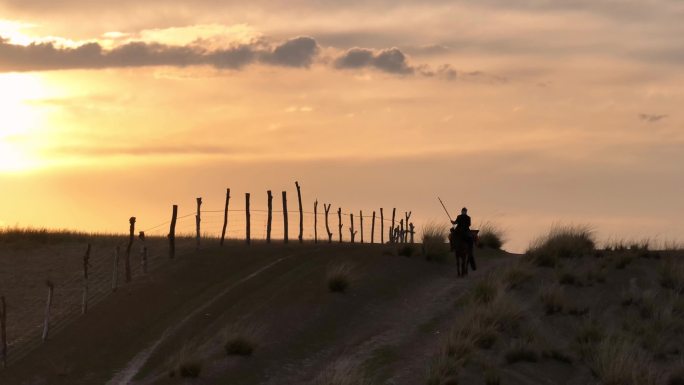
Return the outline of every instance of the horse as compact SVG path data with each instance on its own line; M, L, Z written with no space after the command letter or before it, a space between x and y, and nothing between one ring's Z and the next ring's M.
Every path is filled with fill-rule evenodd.
M463 238L458 236L455 231L451 231L449 235L449 239L452 251L454 251L457 267L457 272L459 277L467 276L468 271L468 263L473 270L477 269L476 266L473 253L467 242ZM474 245L477 243L479 230L470 230L470 234L473 240Z

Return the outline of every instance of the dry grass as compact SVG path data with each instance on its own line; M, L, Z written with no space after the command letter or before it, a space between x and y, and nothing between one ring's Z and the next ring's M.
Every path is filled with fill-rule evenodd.
M53 244L67 242L85 242L89 239L97 237L103 238L114 237L120 237L120 234L94 233L89 233L63 229L52 229L42 228L20 227L19 226L0 228L0 243L17 243L44 244Z
M624 338L616 337L603 339L596 347L593 354L590 365L594 373L604 385L654 385L660 383L660 379L653 365L646 354L633 342Z
M514 340L506 351L504 355L505 359L508 364L512 364L518 362L537 362L539 359L539 355L533 345L530 341L520 340Z
M659 268L660 282L661 286L677 293L684 293L684 262L680 260L676 260L675 258L667 258Z
M425 225L422 232L422 251L424 256L427 260L444 261L448 259L449 255L448 232L448 228L438 223L433 222Z
M494 274L489 274L485 278L480 280L475 283L471 290L471 295L473 300L478 303L486 304L491 302L498 296L501 289L501 285L498 277Z
M501 281L505 289L514 289L518 288L533 277L534 274L532 268L529 264L529 262L523 259L519 259L516 263L512 264L501 271Z
M314 380L311 385L371 385L370 381L364 377L361 371L357 369L355 365L349 360L342 359L335 362L317 376Z
M346 292L350 285L352 280L351 273L353 269L349 263L340 263L329 266L326 275L326 279L329 291L333 292L342 293Z
M537 266L548 267L556 267L559 258L578 258L583 256L592 254L595 248L595 243L593 233L589 227L585 226L562 226L556 225L546 234L533 241L526 253L529 259L534 262Z
M564 309L567 308L567 300L563 289L560 285L556 284L549 285L543 285L540 289L539 295L544 309L547 315L563 312Z
M481 225L480 225L478 237L478 246L483 247L500 250L504 244L506 240L505 236L505 232L500 228L491 222L485 222Z

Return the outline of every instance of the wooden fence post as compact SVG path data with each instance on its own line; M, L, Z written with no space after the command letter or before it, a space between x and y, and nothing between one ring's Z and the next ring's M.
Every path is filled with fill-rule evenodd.
M360 243L364 243L364 238L363 219L363 214L361 210L359 215L360 221Z
M371 235L371 244L375 243L374 242L375 225L376 217L376 213L377 212L373 211L372 218Z
M392 215L392 220L391 224L392 224L390 231L390 243L394 243L395 241L395 220L396 208L393 208Z
M229 187L226 191L226 196L224 212L224 220L222 230L220 245L223 246L224 244L228 223L229 204L230 200L230 189Z
M5 297L1 295L0 300L0 339L2 340L2 344L0 354L2 354L2 360L3 368L6 368L7 364L7 345L6 322L6 304Z
M415 230L414 224L411 222L409 226L410 228L410 243L413 244L414 244L414 240Z
M43 328L42 340L45 341L47 340L49 333L49 325L50 315L53 297L54 291L54 285L51 281L47 280L46 284L48 288L48 296L46 306Z
M301 190L300 186L298 182L295 182L298 196L299 212L299 232L298 239L300 243L303 243L303 208L302 203Z
M402 218L400 221L400 227L398 243L403 243L404 241L404 236L405 232L404 227L404 221Z
M246 203L246 210L245 208L246 214L246 242L248 245L251 244L251 224L250 203L250 193L246 193L245 195Z
M381 228L380 232L381 240L380 244L384 244L384 209L382 208L380 208L380 222Z
M142 246L141 247L141 269L143 273L143 274L147 274L148 270L148 250L146 245L146 241L145 232L140 230L139 234L139 238L141 242Z
M134 241L134 237L136 218L132 216L129 220L130 225L129 230L129 240L126 251L125 268L125 274L126 282L130 282L132 280L131 273L130 257L132 246Z
M351 222L350 229L349 227L350 233L351 243L354 243L355 241L356 230L355 232L354 229L354 220L353 213L350 213L350 224Z
M170 225L170 230L168 235L169 243L169 258L172 259L175 257L175 231L177 220L178 209L178 205L173 205L172 213L172 217Z
M200 197L196 198L197 206L196 217L195 215L196 223L196 250L200 250L201 230L201 211L202 199L203 198Z
M317 222L318 210L317 212L318 203L317 198L314 203L314 243L318 243L317 228Z
M328 243L332 243L332 240L333 234L330 230L329 223L329 213L331 206L331 204L325 204L324 202L325 218L326 231L328 238Z
M120 256L120 246L117 245L116 250L115 248L114 263L113 269L112 284L112 291L116 291L118 287L118 268Z
M272 202L273 198L271 190L268 190L267 193L268 214L267 221L267 235L266 239L267 243L271 243L272 221Z
M89 243L85 254L83 258L83 285L82 308L82 315L86 314L88 309L88 288L89 284L88 279L88 268L90 265L89 261L90 257L91 249L91 244Z
M284 225L284 243L288 243L289 242L288 235L288 219L287 202L286 191L283 191L282 194L283 211Z
M404 238L404 243L408 242L408 238L407 234L409 233L409 221L412 213L410 210L409 212L405 212L405 224L407 232L405 233Z
M341 208L338 208L338 225L339 239L339 243L342 243L343 240L342 235L342 227L343 229L342 221L342 217Z

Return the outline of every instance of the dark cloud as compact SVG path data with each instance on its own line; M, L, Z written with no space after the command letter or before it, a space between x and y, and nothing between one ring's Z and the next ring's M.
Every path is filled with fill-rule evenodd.
M660 121L668 117L668 115L652 114L642 113L640 114L639 115L639 119L643 121L645 121L649 123L655 123Z
M377 52L366 48L353 48L348 50L341 56L336 59L334 63L335 67L341 69L355 69L372 67L385 72L397 74L409 74L413 73L415 69L407 63L407 59L403 52L396 48L385 49Z
M28 71L74 69L92 69L116 67L172 66L182 67L196 65L209 65L223 69L238 69L250 64L257 62L280 66L297 67L309 67L319 52L318 46L314 39L306 37L298 37L271 48L263 45L259 42L210 51L196 45L182 46L171 46L157 43L137 42L128 43L110 50L105 50L97 43L87 43L75 48L58 47L53 43L36 43L26 46L11 44L5 39L0 39L0 71Z

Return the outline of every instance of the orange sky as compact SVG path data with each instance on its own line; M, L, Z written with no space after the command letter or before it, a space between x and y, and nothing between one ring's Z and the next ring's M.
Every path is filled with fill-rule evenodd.
M444 218L435 195L441 195L454 210L467 204L476 223L493 220L509 231L509 249L522 251L530 240L556 222L590 224L600 237L682 239L684 136L680 107L684 101L682 43L684 4L673 0L641 1L575 0L561 3L541 0L432 1L294 1L285 6L265 0L243 3L200 0L191 5L169 0L102 2L67 0L56 5L44 0L0 0L0 225L51 226L103 231L125 230L128 216L138 215L144 228L164 221L173 202L191 211L196 196L204 196L207 208L221 209L224 188L231 187L237 197L249 190L260 200L267 189L293 191L294 179L302 182L309 203L316 197L348 209L370 211L381 206L413 210L417 223Z

